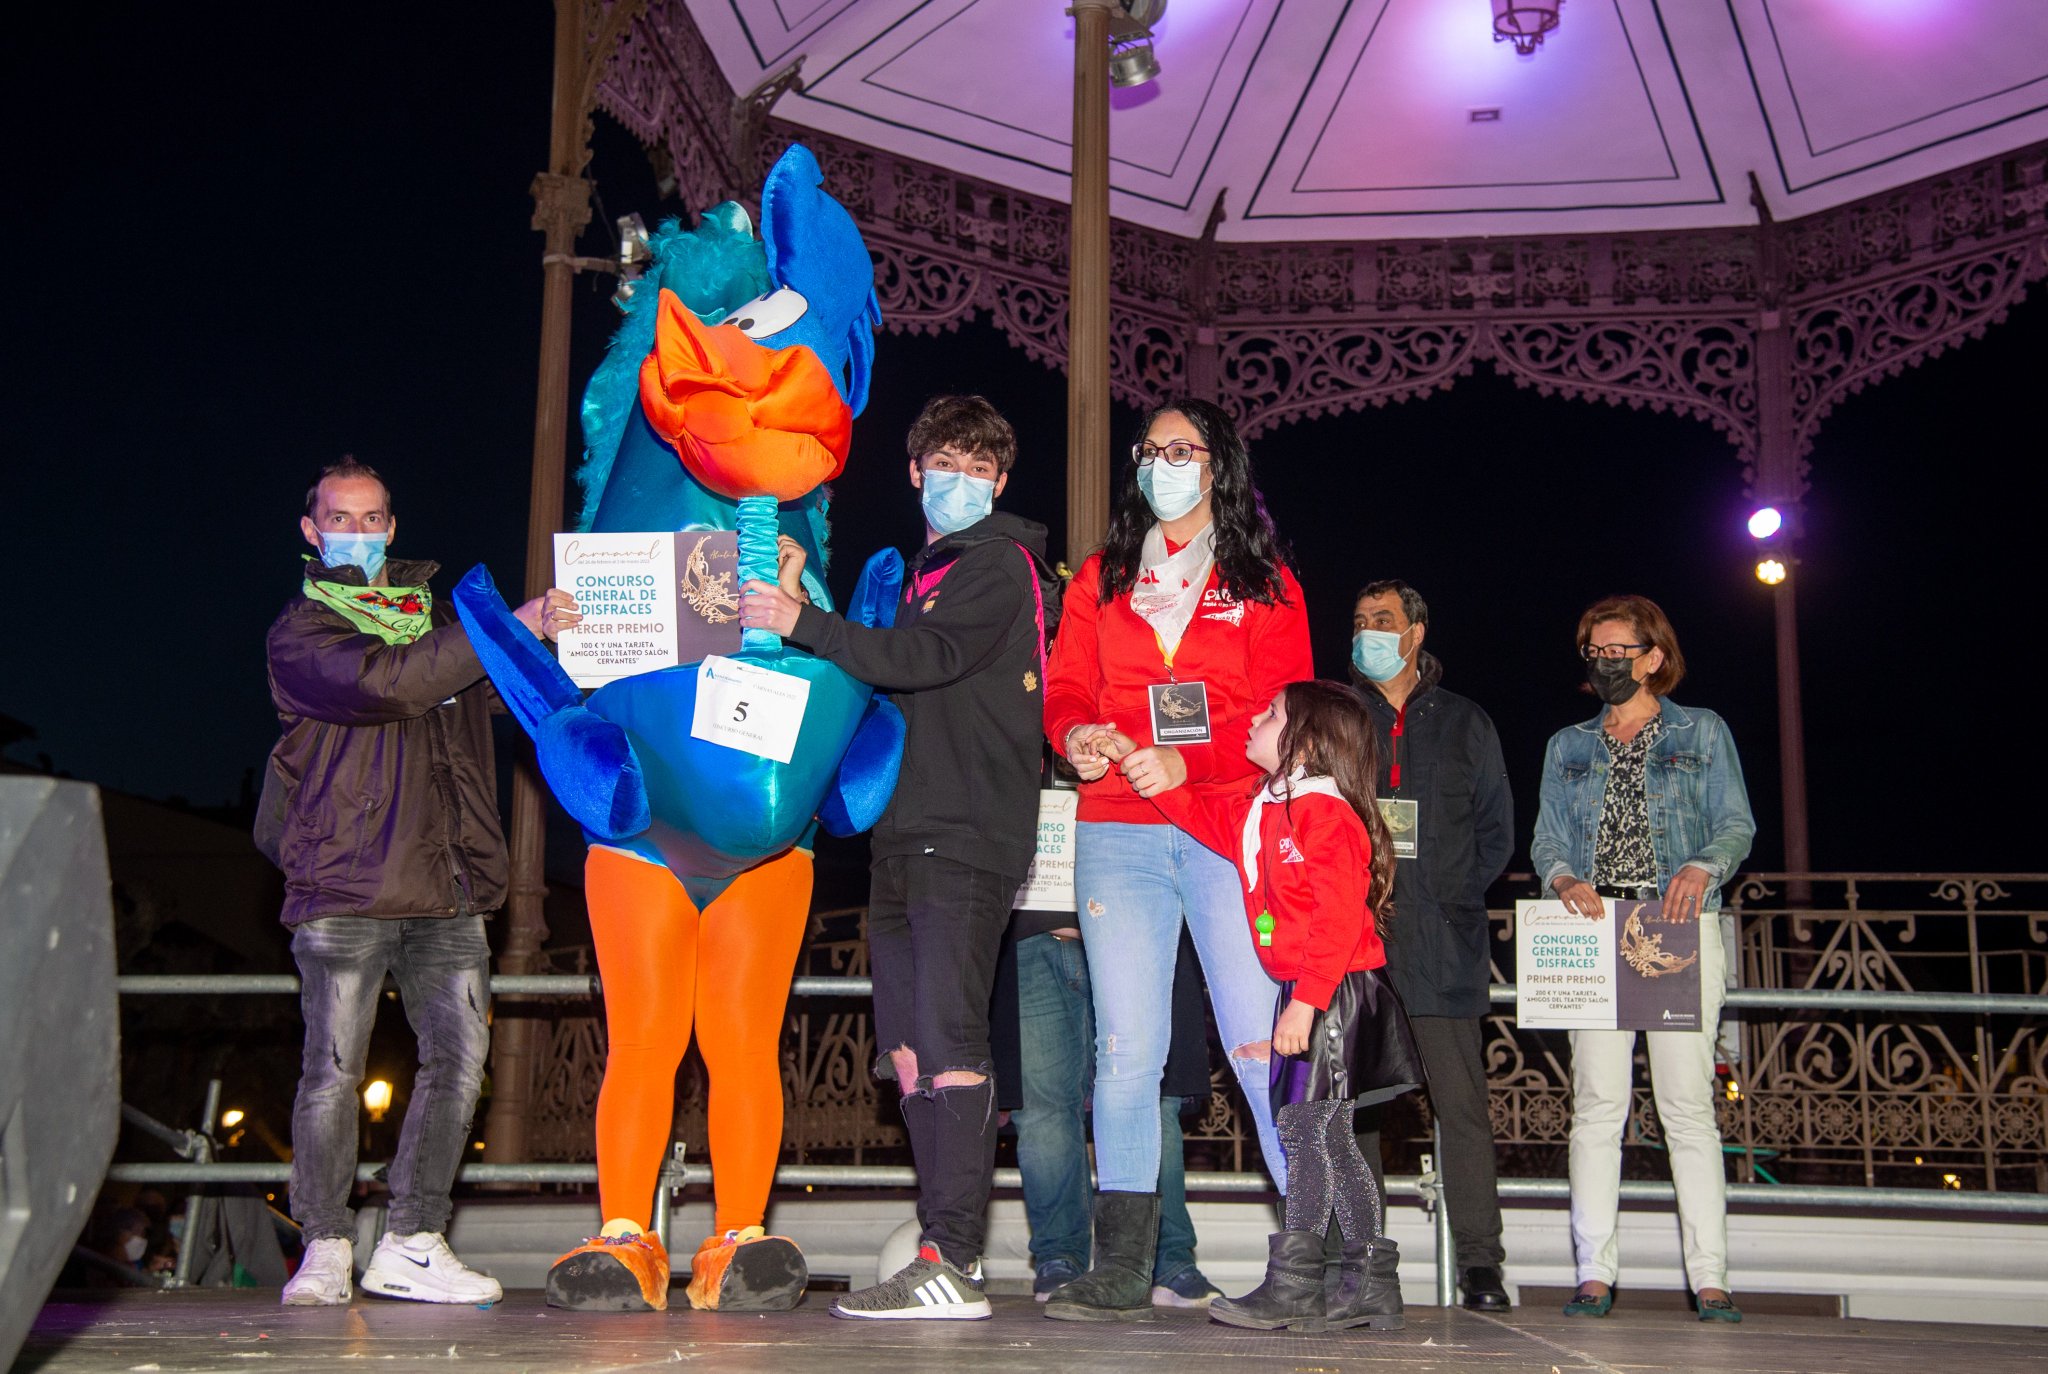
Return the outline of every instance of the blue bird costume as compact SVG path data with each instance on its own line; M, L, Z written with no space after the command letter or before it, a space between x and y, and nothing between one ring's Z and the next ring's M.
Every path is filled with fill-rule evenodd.
M657 670L607 683L586 700L554 660L512 617L481 565L458 584L453 601L496 688L535 743L540 768L557 798L587 833L586 891L604 988L610 1044L598 1111L598 1159L605 1234L562 1256L549 1275L549 1302L580 1310L665 1307L669 1257L647 1229L656 1175L669 1143L674 1074L694 1028L712 1080L709 1128L719 1232L698 1247L688 1294L694 1306L719 1310L781 1310L800 1298L808 1274L795 1244L761 1230L782 1127L778 1046L792 967L808 916L813 825L846 835L871 827L893 792L905 730L897 709L839 669L760 630L746 630L737 660L807 681L810 696L787 764L691 735L700 665ZM852 419L865 407L879 315L870 256L850 215L824 189L816 159L799 144L778 160L764 184L759 238L738 204L714 207L691 232L670 221L652 238L654 291L641 284L584 399L586 528L602 532L737 530L741 579L776 580L777 535L791 536L807 553L804 590L814 604L833 609L824 581L827 482L844 468ZM892 549L865 567L848 618L886 625L900 587L902 564Z

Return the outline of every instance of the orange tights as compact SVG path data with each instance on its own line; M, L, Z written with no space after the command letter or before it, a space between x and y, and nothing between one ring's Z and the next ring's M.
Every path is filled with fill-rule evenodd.
M791 976L807 922L813 875L811 854L794 849L743 874L701 913L669 870L613 850L593 846L586 861L586 893L605 1000L609 1050L595 1121L603 1217L650 1226L652 1195L673 1125L675 1077L694 1028L710 1077L708 1144L715 1171L716 1232L761 1225L781 1143L783 1108L779 1047Z

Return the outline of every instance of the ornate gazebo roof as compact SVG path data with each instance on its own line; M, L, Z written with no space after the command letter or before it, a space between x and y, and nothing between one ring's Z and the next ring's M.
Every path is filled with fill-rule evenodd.
M1985 329L2048 270L2047 142L2048 9L2030 2L1814 7L1750 0L1675 6L1633 0L1575 3L1533 59L1486 41L1486 6L1393 0L1317 7L1179 0L1159 34L1160 94L1112 111L1113 390L1131 404L1186 386L1218 394L1250 429L1446 388L1480 361L1545 392L1681 411L1726 431L1756 483L1796 500L1814 430L1838 399ZM1054 368L1066 362L1065 106L1072 36L1051 7L1010 0L842 0L805 6L759 0L657 0L626 29L596 90L597 101L670 165L688 205L746 193L789 139L811 144L875 251L887 327L930 332L985 314L1027 354ZM1781 426L1758 391L1765 333L1783 333L1790 376ZM1224 97L1275 108L1243 125L1209 120ZM1444 185L1424 196L1409 164L1426 153ZM1544 104L1560 86L1584 93L1566 117ZM1183 146L1167 178L1163 139L1176 128ZM1501 119L1473 124L1466 103L1483 100Z
M2033 0L1571 0L1543 46L1527 57L1493 38L1487 0L1173 0L1154 27L1161 74L1152 83L1114 94L1110 142L1111 215L1168 233L1200 238L1219 197L1228 197L1218 241L1277 243L1671 230L1754 225L1747 173L1756 172L1778 220L1802 217L2048 138L2048 9ZM751 92L801 60L801 85L781 95L776 116L808 131L1058 203L1068 198L1074 26L1054 0L667 0L638 38L673 51L678 23L690 23L724 86Z

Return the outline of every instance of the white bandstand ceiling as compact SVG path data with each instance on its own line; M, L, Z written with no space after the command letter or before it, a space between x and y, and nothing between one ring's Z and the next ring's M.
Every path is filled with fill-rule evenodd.
M1155 44L1163 74L1149 86L1112 95L1112 215L1190 237L1201 234L1220 192L1227 212L1217 237L1230 241L1355 240L1676 229L1755 223L1748 178L1755 174L1776 217L1792 219L2048 139L2048 0L1564 0L1559 28L1528 58L1492 40L1489 0L1171 0ZM775 105L777 118L1053 200L1068 199L1073 24L1060 0L685 0L730 85L743 93L802 56L804 88Z

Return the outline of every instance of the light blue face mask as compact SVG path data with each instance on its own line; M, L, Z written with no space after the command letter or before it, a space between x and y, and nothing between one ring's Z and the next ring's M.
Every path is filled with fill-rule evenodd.
M361 567L366 581L374 583L385 569L388 532L339 534L322 532L321 537L324 564L330 568L352 565Z
M1373 682L1389 682L1401 673L1407 662L1400 649L1401 633L1367 629L1355 633L1352 648L1352 662L1359 672Z
M928 470L923 473L921 501L925 519L929 527L940 534L951 534L968 527L987 517L992 510L996 484L994 480L975 477L962 472L945 470Z
M1138 486L1156 518L1162 521L1171 521L1189 513L1198 505L1203 495L1201 480L1205 465L1191 462L1180 466L1171 465L1160 458L1138 468Z

